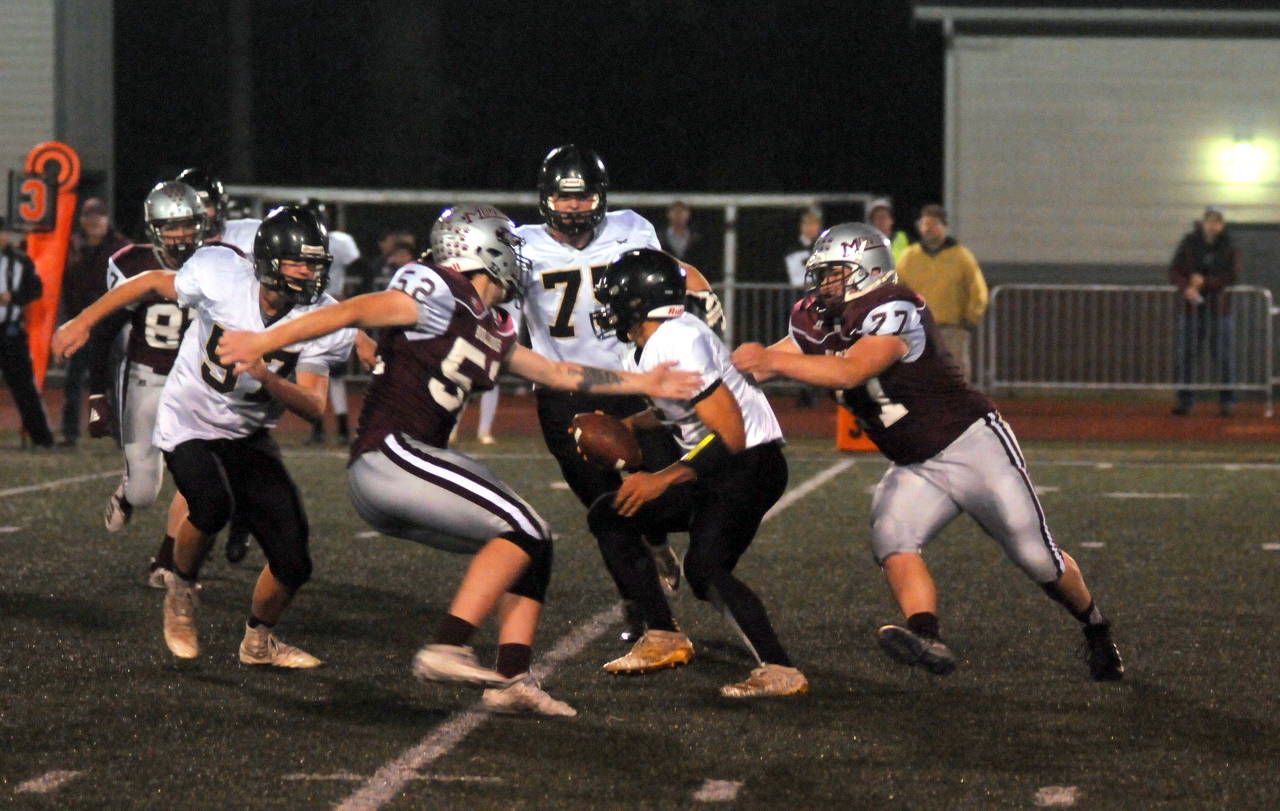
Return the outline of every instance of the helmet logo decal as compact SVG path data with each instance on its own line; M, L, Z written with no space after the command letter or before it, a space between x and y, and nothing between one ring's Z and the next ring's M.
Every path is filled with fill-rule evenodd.
M313 257L323 259L327 253L325 247L303 244L300 249L300 255L305 258Z
M580 193L585 192L587 188L585 180L579 177L566 177L559 180L558 188L561 193Z

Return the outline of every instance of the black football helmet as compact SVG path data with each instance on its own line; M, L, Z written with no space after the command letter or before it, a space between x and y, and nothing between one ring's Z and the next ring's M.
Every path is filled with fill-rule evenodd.
M301 201L301 206L310 210L316 215L318 220L327 228L332 229L332 222L329 216L327 204L319 199L307 197Z
M606 267L595 287L595 297L603 305L592 312L591 321L597 337L604 338L611 333L624 343L631 340L628 334L633 326L647 319L670 319L683 314L686 291L686 272L675 258L659 250L644 248L625 252Z
M221 234L227 218L228 199L222 182L201 169L192 167L185 169L179 173L175 179L193 188L206 208L213 212L209 217L207 238L212 238Z
M596 152L570 144L555 148L543 159L539 174L539 210L546 224L555 230L570 236L581 234L596 228L603 219L607 209L608 174L603 161ZM551 200L552 195L585 195L595 201L590 210L575 212L556 212Z
M279 292L294 304L309 305L318 302L328 286L329 269L333 258L329 251L328 231L311 210L291 204L273 209L259 226L254 242L254 259L257 278L264 288ZM280 261L306 262L313 270L313 274L308 280L290 277L281 272Z

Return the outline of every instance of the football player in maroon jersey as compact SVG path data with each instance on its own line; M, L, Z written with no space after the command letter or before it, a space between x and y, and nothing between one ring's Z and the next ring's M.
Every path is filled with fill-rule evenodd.
M872 505L872 548L906 620L905 626L885 625L877 633L882 648L894 659L944 676L955 668L955 658L940 636L936 587L922 556L923 548L961 511L972 516L1018 566L1081 623L1086 640L1087 662L1094 680L1119 680L1124 666L1110 634L1110 624L1097 607L1075 561L1054 542L1015 437L988 397L968 384L942 342L926 302L897 281L891 249L882 232L859 222L832 226L819 237L807 262L807 293L792 309L789 336L768 347L746 343L733 353L734 365L761 381L777 375L835 390L837 400L856 416L861 426L893 464L877 486Z
M432 642L417 652L413 670L422 679L486 686L483 702L493 712L575 715L573 708L545 693L529 673L531 647L550 575L553 533L534 509L480 462L447 448L450 433L468 395L493 388L501 367L541 385L596 394L690 396L701 386L698 374L674 371L669 364L642 375L600 369L569 362L556 363L518 344L511 317L499 306L516 296L524 263L512 221L492 206L447 209L433 228L431 260L411 263L399 269L388 290L349 298L312 318L310 314L260 333L227 332L218 350L223 363L247 364L271 350L351 325L385 328L352 449L348 478L353 504L364 519L382 532L449 551L475 555ZM467 643L478 625L496 609L500 619L498 659L494 671L481 666Z

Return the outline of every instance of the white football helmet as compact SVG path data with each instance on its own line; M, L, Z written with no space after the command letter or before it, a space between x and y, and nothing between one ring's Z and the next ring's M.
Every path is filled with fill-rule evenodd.
M208 217L204 206L193 188L184 183L176 181L165 181L156 184L144 200L144 215L145 231L159 260L167 267L177 270L202 245L208 228ZM162 233L166 227L189 225L195 229L191 236L178 237Z
M506 291L502 302L509 302L520 294L522 273L530 268L531 264L519 251L524 240L514 234L515 223L498 209L491 206L482 205L467 207L453 207L443 211L432 227L430 235L431 259L436 265L462 273L484 271Z
M806 294L814 297L820 311L842 309L845 304L884 284L896 282L896 272L893 254L888 239L878 229L863 223L851 222L832 226L819 235L806 262ZM831 272L843 269L840 286L836 287Z

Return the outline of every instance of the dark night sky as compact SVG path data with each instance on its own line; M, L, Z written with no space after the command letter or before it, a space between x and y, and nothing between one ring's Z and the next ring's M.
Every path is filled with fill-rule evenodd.
M118 198L127 207L156 179L188 164L204 164L231 181L399 187L532 188L537 163L550 147L569 140L592 145L606 157L615 188L631 190L746 191L830 190L886 192L914 206L940 196L942 39L935 27L914 25L904 1L741 3L671 0L660 2L397 2L382 0L252 3L254 178L229 172L227 1L175 4L162 0L116 3Z

